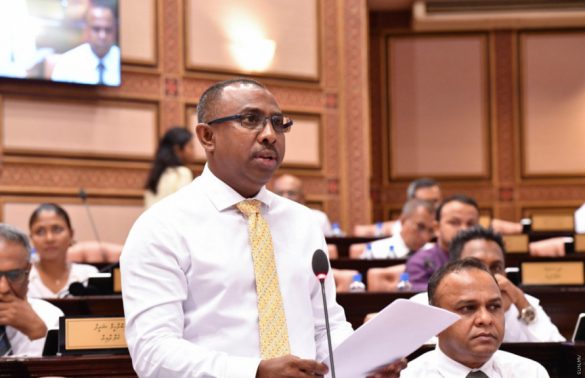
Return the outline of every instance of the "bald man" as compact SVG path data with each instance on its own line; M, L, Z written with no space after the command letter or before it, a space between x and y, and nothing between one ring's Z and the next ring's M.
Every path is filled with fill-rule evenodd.
M275 179L273 186L273 191L277 194L284 197L299 203L305 204L305 198L302 181L298 177L288 174L284 174ZM327 214L317 209L312 209L313 212L325 236L331 236L332 230Z

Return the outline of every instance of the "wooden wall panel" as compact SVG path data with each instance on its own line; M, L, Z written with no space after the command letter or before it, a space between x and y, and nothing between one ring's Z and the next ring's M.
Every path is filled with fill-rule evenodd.
M158 61L157 4L157 0L122 0L119 5L120 29L119 37L123 63L129 64L148 65L157 65Z
M449 177L489 177L489 108L487 36L483 34L473 35L416 35L410 36L390 35L387 40L389 119L390 138L388 148L391 152L389 177L393 179L407 179L420 176Z
M519 65L521 76L521 117L523 172L524 176L585 176L585 155L583 151L585 140L585 70L582 63L585 59L585 31L573 31L571 32L553 32L523 33L519 35Z
M218 0L214 1L194 0L187 0L185 8L186 20L186 65L187 69L240 73L254 73L266 76L271 76L318 80L320 71L319 10L320 5L318 0L304 0L277 2L262 0L251 0L244 3L236 0Z
M584 58L584 27L568 29L545 25L539 30L488 30L478 35L485 35L487 60L482 70L489 82L483 89L487 97L486 108L482 110L489 120L485 136L486 158L489 175L485 177L473 177L467 174L464 166L444 160L454 152L444 150L445 142L438 146L426 145L426 153L441 162L443 166L417 171L405 164L397 166L396 160L414 156L419 146L418 141L424 133L417 129L419 124L427 124L431 118L423 109L440 109L445 100L440 96L423 96L428 77L423 74L444 66L443 60L427 56L429 68L404 65L405 70L394 72L396 56L386 51L388 35L414 39L443 39L454 35L461 38L474 32L443 31L419 33L410 28L410 15L398 12L376 12L370 27L372 59L370 63L371 77L376 78L372 93L381 98L371 106L372 118L379 121L371 124L373 159L380 167L372 172L372 194L375 219L387 219L396 214L406 197L405 190L409 180L423 175L437 178L442 184L444 195L465 193L477 199L482 209L489 210L492 217L514 221L531 214L550 213L571 213L585 201L585 159L582 155L584 136L585 71L580 63ZM462 137L449 147L456 149L460 159L477 161L476 140ZM401 144L396 141L396 106L406 116L405 127L408 133ZM470 74L463 67L460 74L443 75L446 97L451 87L458 88L458 82ZM456 115L456 122L466 118L467 111L464 100L457 105L443 106ZM397 90L391 76L403 82L414 81L413 85ZM398 168L405 168L419 174L407 175L396 174ZM454 133L458 128L445 128L444 133ZM444 175L445 166L453 171L450 175ZM470 63L471 71L479 65ZM410 59L417 53L413 49Z
M94 156L135 159L149 159L154 153L157 142L158 127L157 106L153 104L124 102L103 101L91 102L49 100L36 98L8 97L2 99L1 122L3 136L2 147L6 153L25 153L35 155L46 153L58 156Z

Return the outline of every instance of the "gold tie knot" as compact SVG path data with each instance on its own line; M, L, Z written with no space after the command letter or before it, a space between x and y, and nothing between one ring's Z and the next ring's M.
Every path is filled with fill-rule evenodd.
M253 199L251 200L246 200L239 202L236 206L240 212L241 212L247 217L248 217L253 214L258 214L260 211L261 202L257 200Z

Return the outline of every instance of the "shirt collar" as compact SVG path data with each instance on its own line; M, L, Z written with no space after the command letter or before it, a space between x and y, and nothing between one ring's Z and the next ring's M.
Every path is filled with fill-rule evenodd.
M245 198L238 193L231 187L216 176L213 173L206 164L201 175L196 179L202 181L205 193L215 208L219 211L223 211L234 206L238 203L246 199L257 199L265 206L269 208L272 203L273 198L274 195L263 186L255 196L251 198Z
M494 367L494 353L487 362L478 369L472 369L452 359L442 352L439 346L439 343L436 344L435 350L437 358L437 366L440 371L444 376L449 377L466 377L469 372L473 371L480 370L490 377L497 376Z

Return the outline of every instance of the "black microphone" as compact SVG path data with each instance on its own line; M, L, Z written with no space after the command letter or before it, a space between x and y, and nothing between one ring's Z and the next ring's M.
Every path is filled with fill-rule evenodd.
M102 246L101 239L97 230L97 228L91 213L90 208L87 202L87 200L88 196L86 191L82 188L80 188L79 192L79 196L86 210L94 236L98 244L99 249L101 252L104 257L106 254Z
M324 284L327 275L329 270L329 264L327 256L321 249L317 249L313 254L312 263L313 272L319 281L321 286L322 295L323 301L327 335L329 352L329 357L331 370L331 374L332 378L335 378L335 372L330 328Z
M80 197L88 215L89 220L95 237L98 243L101 247L101 241L93 218L88 204L87 201L88 196L86 192L83 188L80 188L79 193L79 197Z

